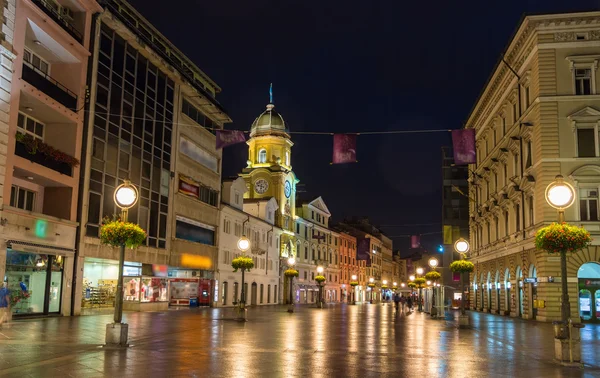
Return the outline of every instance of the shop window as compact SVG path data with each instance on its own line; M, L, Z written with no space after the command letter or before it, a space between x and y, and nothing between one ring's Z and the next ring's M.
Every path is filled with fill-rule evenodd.
M35 211L35 203L36 193L30 190L14 185L11 188L10 206L21 209L29 211Z

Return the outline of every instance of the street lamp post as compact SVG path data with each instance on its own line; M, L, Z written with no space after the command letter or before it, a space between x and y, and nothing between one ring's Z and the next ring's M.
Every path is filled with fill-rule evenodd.
M370 304L374 303L373 302L373 298L374 288L373 283L374 285L374 279L375 278L371 277L369 279L369 286L371 290L370 291Z
M289 293L289 299L288 312L293 314L294 310L293 289L293 276L290 276L289 284L290 288ZM295 262L296 262L295 258L292 256L290 257L289 257L287 261L288 263L289 269L294 269Z
M419 285L419 289L418 294L419 295L418 302L418 311L421 312L422 312L422 285ZM422 275L424 271L423 268L420 267L416 269L417 276L421 276Z
M569 183L565 182L563 176L557 175L554 182L550 183L547 187L545 193L545 197L549 205L559 210L558 211L559 224L565 222L564 215L564 211L574 203L575 199L575 193L574 189ZM560 250L561 266L561 283L562 289L561 318L563 322L567 322L570 317L570 306L567 281L567 273L566 250Z
M356 297L355 299L356 293L356 285L352 285L352 304L355 305L356 303ZM357 277L356 275L352 275L351 277L353 282L357 282Z
M436 303L436 289L435 280L434 283L432 290L432 303L431 316L433 317L437 316L438 308L437 310ZM431 268L435 271L436 267L438 266L439 262L435 257L433 257L429 259L428 263Z
M125 244L120 245L118 278L115 302L114 319L114 324L107 324L106 341L107 344L117 344L115 341L119 340L118 345L123 346L127 346L128 336L128 325L122 323L123 303L123 277L125 253ZM136 187L128 180L124 180L123 184L119 185L116 189L114 193L113 199L117 207L121 208L121 222L127 222L128 210L136 204L138 199L138 192Z
M468 318L465 314L465 300L464 295L465 297L464 282L464 276L465 272L460 274L461 286L461 316L459 320L466 323L465 325L468 325ZM454 248L456 252L457 252L464 258L469 251L470 246L467 240L460 238L454 244Z
M239 250L243 253L244 253L250 249L250 240L245 236L241 236L237 243L237 246ZM242 270L241 290L240 307L244 312L245 310L245 281L244 283L245 277L245 268L240 269Z
M322 298L323 294L323 287L322 282L318 282L319 288L319 293L318 298L319 304L318 302L318 307L321 308L323 307L323 302ZM322 275L324 271L324 269L322 266L318 266L317 269L317 271L318 275Z

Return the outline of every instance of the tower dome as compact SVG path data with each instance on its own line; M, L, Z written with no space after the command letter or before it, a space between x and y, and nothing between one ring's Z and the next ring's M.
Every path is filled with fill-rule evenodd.
M289 138L288 131L289 131L282 116L278 112L274 110L274 105L270 102L267 106L265 111L256 118L252 124L250 132L250 137L265 135L277 135Z

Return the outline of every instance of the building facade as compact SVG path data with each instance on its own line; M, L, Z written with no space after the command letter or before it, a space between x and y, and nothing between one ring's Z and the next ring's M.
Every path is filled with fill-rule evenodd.
M439 266L438 270L442 273L442 282L445 286L445 301L457 300L461 299L459 276L454 274L449 268L450 264L454 261L461 258L459 254L454 250L454 242L460 238L469 239L469 197L468 174L469 170L467 166L458 166L454 164L453 151L451 147L442 147L442 221L444 233L443 248L443 255L439 262Z
M340 258L339 262L340 272L340 282L342 286L342 295L340 298L342 302L351 303L353 300L358 301L360 294L365 288L360 285L353 287L349 284L353 281L352 277L357 276L355 281L360 283L359 279L361 274L358 261L356 257L356 238L345 232L341 231L339 234L339 244Z
M72 273L74 268L77 232L77 211L84 114L83 107L86 101L86 77L88 66L90 32L93 15L102 10L95 1L79 0L68 3L51 1L4 1L3 6L2 46L0 50L2 103L0 129L3 147L0 162L2 166L2 211L0 217L0 238L3 242L0 251L0 277L6 278L9 289L17 293L24 285L31 295L11 308L15 316L69 315L71 308Z
M274 220L278 205L274 198L266 199L261 203L253 202L245 203L243 197L246 190L245 182L241 177L234 180L226 180L223 184L223 199L220 212L219 245L219 253L218 268L216 274L216 282L219 289L219 299L215 305L225 307L236 305L241 299L241 272L234 273L231 264L233 259L241 254L237 246L238 241L242 235L250 239L251 247L247 253L254 261L254 268L245 273L244 291L245 295L245 302L247 306L256 306L280 303L279 279L280 275L279 262L279 248L278 241L280 233L275 231Z
M545 188L560 173L575 187L577 200L565 213L566 222L587 228L594 239L592 246L584 251L568 254L567 268L571 314L574 319L596 320L600 309L600 291L595 285L600 274L599 224L598 193L600 186L600 153L598 130L600 119L600 100L598 96L600 49L599 12L526 16L507 47L503 61L499 62L467 121L466 127L476 129L478 163L469 167L474 173L469 181L470 211L471 258L476 267L471 277L471 307L478 310L510 316L547 321L560 319L560 258L534 248L534 235L538 229L557 220L557 213L545 201Z
M113 217L118 211L113 200L114 189L127 178L139 189L139 201L129 212L128 221L139 224L148 234L145 245L126 251L124 308L132 310L163 310L170 304L188 304L190 296L196 296L201 304L209 305L214 298L211 282L216 255L221 156L215 149L215 138L211 133L230 120L215 97L221 89L125 1L104 1L104 12L93 21L91 36L92 68L89 75L90 99L83 137L86 147L83 156L82 174L77 261L74 277L74 314L82 314L82 308L113 307L117 281L118 250L100 244L98 234L103 219Z

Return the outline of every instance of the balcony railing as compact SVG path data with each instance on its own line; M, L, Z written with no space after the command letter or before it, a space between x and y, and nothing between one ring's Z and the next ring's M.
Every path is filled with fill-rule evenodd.
M64 29L74 38L79 42L82 43L83 37L81 33L72 25L69 22L64 16L60 14L56 8L54 8L47 3L53 0L31 0L35 4L58 24Z
M27 151L27 147L22 143L16 140L15 149L15 155L19 156L32 162L43 166L65 175L72 177L72 168L69 164L52 160L41 154L40 153L32 154Z
M32 67L27 64L23 64L22 78L29 83L56 100L66 107L72 110L76 110L77 102L77 96L63 85L51 77L40 70Z

